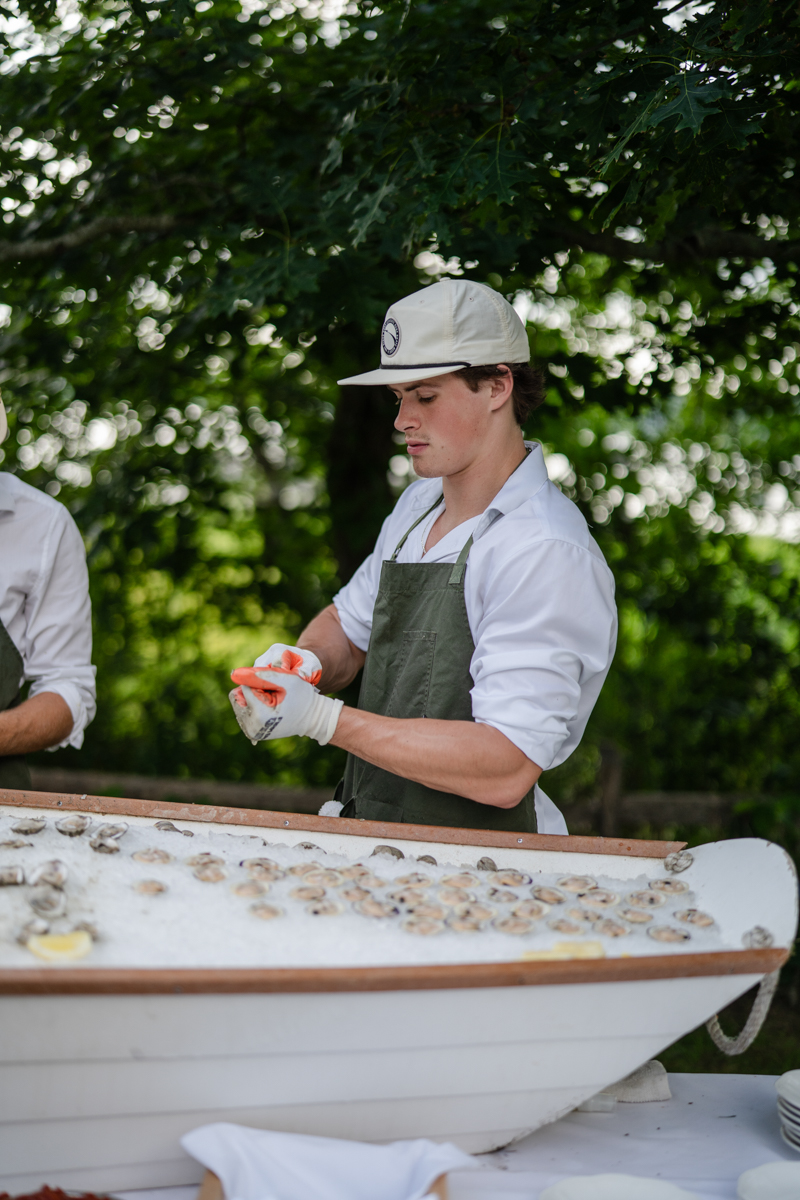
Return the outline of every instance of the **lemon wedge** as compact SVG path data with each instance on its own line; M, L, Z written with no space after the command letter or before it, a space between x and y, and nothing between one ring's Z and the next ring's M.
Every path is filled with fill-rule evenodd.
M521 961L562 961L574 959L599 959L605 957L605 950L602 944L596 941L578 942L565 941L557 943L548 950L527 950L521 956Z
M86 930L78 930L71 933L62 935L37 935L30 937L27 943L27 948L37 957L48 962L72 961L85 957L90 951L92 947L92 938Z

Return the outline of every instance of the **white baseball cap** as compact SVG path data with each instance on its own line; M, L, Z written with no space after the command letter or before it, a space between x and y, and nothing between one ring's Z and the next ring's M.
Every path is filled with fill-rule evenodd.
M5 410L1 397L0 400L0 445L5 439L8 432L8 424Z
M365 385L406 383L443 374L470 366L529 362L530 348L524 323L502 295L485 285L470 280L446 278L398 301L388 309L381 332L381 365L379 369L339 380L338 384Z

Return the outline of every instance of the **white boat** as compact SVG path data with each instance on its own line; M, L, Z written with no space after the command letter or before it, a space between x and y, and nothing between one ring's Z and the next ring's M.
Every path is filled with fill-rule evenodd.
M201 1124L222 1120L271 1129L374 1141L423 1136L453 1142L473 1153L498 1148L557 1118L651 1058L779 967L789 955L797 926L797 881L792 862L781 848L756 838L708 844L691 851L692 861L669 859L717 917L725 949L653 953L545 961L460 962L348 967L106 967L76 964L11 965L0 944L0 1188L13 1194L48 1184L70 1190L114 1191L198 1183L201 1169L179 1148L180 1135ZM666 856L681 851L681 844L443 829L133 800L0 791L0 816L74 812L147 823L166 818L191 831L261 832L272 843L297 844L312 835L318 848L359 861L387 841L410 857L422 855L473 866L487 853L507 867L528 871L606 875L621 880L664 878Z

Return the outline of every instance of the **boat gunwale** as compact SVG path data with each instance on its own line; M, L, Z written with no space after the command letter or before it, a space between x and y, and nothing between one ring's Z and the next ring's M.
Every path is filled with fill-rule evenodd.
M1 790L0 805L69 810L117 816L133 816L292 831L325 833L400 841L415 841L497 848L564 852L660 859L684 848L687 842L586 836L582 835L551 835L392 823L337 817L324 817L256 809L245 809L175 802L150 801L132 798L9 790Z
M45 995L216 994L325 993L469 989L609 983L736 975L764 975L779 969L789 957L791 948L770 948L618 958L409 965L371 967L257 968L82 968L55 966L44 968L8 968L0 970L0 996Z

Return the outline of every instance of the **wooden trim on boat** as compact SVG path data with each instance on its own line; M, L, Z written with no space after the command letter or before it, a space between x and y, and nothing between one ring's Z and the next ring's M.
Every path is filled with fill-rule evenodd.
M557 985L749 974L763 975L777 970L789 958L789 948L689 953L685 954L584 960L398 966L355 968L179 968L13 968L0 970L0 995L228 994L285 993L370 992Z
M264 828L362 836L391 841L417 841L467 845L491 848L570 852L661 859L685 846L686 842L537 834L415 825L214 806L71 794L2 790L0 794L0 803L10 806L76 810L114 816L132 816Z

